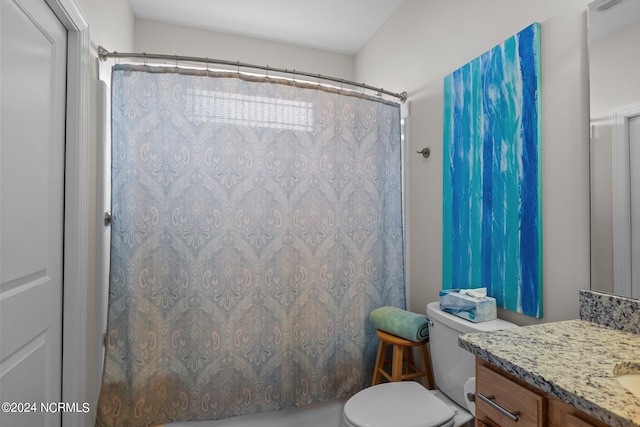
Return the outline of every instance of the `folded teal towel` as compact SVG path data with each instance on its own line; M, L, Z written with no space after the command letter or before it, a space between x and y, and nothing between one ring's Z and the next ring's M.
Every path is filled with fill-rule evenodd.
M411 312L396 307L388 306L373 309L369 317L370 324L375 328L406 339L411 341L418 342L425 340L429 337L428 323L426 315L422 315Z

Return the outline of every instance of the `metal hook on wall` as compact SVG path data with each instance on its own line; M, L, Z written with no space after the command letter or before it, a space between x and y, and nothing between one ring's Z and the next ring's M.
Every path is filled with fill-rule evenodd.
M427 147L426 147L421 150L416 152L419 154L423 154L422 155L425 159L430 157L430 149Z

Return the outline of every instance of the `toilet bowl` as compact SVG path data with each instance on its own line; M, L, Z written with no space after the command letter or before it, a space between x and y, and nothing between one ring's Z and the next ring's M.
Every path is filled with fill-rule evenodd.
M513 328L514 324L498 319L477 324L440 310L438 301L427 305L427 315L429 319L429 345L435 381L436 390L429 390L415 381L385 383L373 386L358 392L345 403L343 414L342 427L461 427L473 420L475 409L474 403L467 401L466 394L475 391L475 359L472 354L458 346L458 335L466 333Z
M406 382L385 383L368 388L354 395L345 405L343 414L342 427L454 427L456 412L453 407L441 400L434 392L427 389L417 382L410 381ZM467 421L473 418L469 415Z

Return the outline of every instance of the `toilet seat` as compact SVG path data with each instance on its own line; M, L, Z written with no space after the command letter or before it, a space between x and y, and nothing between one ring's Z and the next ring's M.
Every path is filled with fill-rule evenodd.
M417 382L410 381L408 382L395 382L382 384L370 387L358 393L348 400L344 408L343 416L346 426L369 427L432 427L453 426L455 413L452 408L447 405L433 394Z

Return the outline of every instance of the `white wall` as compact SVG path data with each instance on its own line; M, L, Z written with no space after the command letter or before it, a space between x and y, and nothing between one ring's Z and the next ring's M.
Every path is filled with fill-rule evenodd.
M578 317L578 290L590 288L589 245L589 110L586 32L586 6L590 0L459 0L441 1L407 0L401 7L356 55L356 79L395 91L408 91L410 104L409 191L409 262L410 310L423 313L427 302L437 300L442 284L442 271L443 77L537 20L541 23L542 137L543 267L544 322ZM537 319L501 310L500 316L519 324L539 323ZM426 146L431 147L431 157L426 160L414 152Z
M170 24L166 24L147 20L135 19L135 51L161 54L194 56L244 62L259 65L268 65L272 67L296 70L321 74L350 79L354 78L354 64L353 57L349 55L273 42Z
M89 165L88 170L94 173L89 177L90 183L88 188L95 189L97 184L96 167L99 141L98 120L98 100L97 96L98 72L97 48L100 44L111 50L127 51L133 48L133 34L134 18L127 0L111 0L107 2L102 0L77 0L78 5L89 22L89 31L91 42L91 55L95 62L95 66L91 68L91 76L90 103L91 107L90 140L89 144L90 152L87 161ZM97 326L96 287L96 264L97 234L101 227L99 220L100 213L96 201L96 193L91 193L89 203L89 223L88 227L89 251L89 259L87 287L87 319L76 319L86 322L87 330L86 389L87 397L86 401L90 404L91 410L86 419L86 427L92 427L95 423L95 417L100 384L98 376L99 367L102 363L101 356L98 352L98 343L102 333Z

